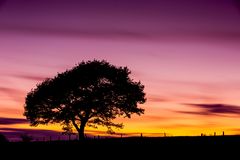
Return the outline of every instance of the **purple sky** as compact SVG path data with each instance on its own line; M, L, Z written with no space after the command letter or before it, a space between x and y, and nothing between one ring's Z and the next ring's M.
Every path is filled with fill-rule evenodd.
M54 76L57 72L61 72L83 60L104 59L116 65L127 66L133 71L132 76L137 80L141 80L146 87L147 96L149 100L145 105L146 111L140 124L138 118L126 122L126 131L136 132L138 126L147 132L160 132L165 129L173 134L197 134L203 129L213 128L217 130L225 127L230 133L238 127L235 122L240 120L235 115L230 119L220 119L211 114L205 113L198 115L194 112L202 112L201 106L214 106L219 103L221 107L240 106L240 76L239 72L240 66L240 2L236 0L121 0L6 0L0 0L0 117L23 118L22 112L26 93L45 78ZM193 130L186 128L180 126L190 126ZM195 107L186 104L196 104ZM163 124L162 119L167 119Z

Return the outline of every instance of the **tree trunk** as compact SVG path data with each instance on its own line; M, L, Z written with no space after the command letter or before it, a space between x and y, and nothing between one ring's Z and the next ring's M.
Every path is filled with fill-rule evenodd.
M86 123L84 122L82 122L78 131L79 136L79 140L84 140L85 139L84 132L85 127Z
M87 123L88 119L85 119L81 120L81 121L80 127L78 126L74 119L73 118L72 123L73 125L78 132L79 140L84 140L85 139L84 132L85 127Z

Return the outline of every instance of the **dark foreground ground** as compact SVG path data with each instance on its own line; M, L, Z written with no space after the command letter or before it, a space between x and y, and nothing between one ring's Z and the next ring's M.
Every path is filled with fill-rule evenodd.
M207 159L211 158L213 159L227 157L227 159L240 159L240 136L217 136L215 137L177 137L155 138L121 138L123 139L117 138L94 140L74 141L63 141L41 142L32 142L28 143L20 142L11 142L3 144L4 143L0 144L1 149L0 154L4 153L11 152L8 156L29 156L30 154L35 155L31 158L45 158L49 157L49 154L55 158L60 157L58 158L72 159L69 157L76 157L79 159L87 159L83 157L91 158L106 159L139 159L143 158L154 159L152 158L162 159L163 157L168 158L181 159L185 158L196 159Z

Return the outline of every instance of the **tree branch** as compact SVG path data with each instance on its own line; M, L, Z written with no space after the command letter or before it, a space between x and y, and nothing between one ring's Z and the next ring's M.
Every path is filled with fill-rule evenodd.
M83 116L82 115L78 113L77 115L79 116L80 120L84 119L83 118Z
M76 130L79 131L81 129L79 127L76 123L74 119L72 119L72 123Z

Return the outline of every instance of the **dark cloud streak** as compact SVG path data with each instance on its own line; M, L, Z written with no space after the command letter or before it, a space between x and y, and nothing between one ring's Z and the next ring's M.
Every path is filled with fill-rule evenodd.
M10 118L0 117L0 125L7 125L20 124L24 124L29 122L25 119L15 118Z
M176 111L177 113L181 113L182 114L202 115L202 116L210 115L209 113L200 111L200 112L194 112L194 111ZM211 115L212 115L212 114Z
M190 106L199 109L199 111L176 111L179 113L187 114L204 115L216 115L227 114L236 115L240 115L240 106L231 105L223 104L182 104L185 105Z
M0 129L1 134L5 135L10 141L21 141L20 135L21 136L22 134L26 134L32 137L33 137L34 140L38 139L41 140L45 140L50 137L54 140L58 139L59 136L61 136L61 139L67 139L67 136L63 136L61 132L54 131L50 130L36 129L32 129L14 128L3 128L5 127L1 128Z
M15 128L0 128L0 131L2 131L16 133L22 133L37 134L54 134L58 133L58 134L62 132L53 131L51 130L35 129L31 129Z

